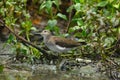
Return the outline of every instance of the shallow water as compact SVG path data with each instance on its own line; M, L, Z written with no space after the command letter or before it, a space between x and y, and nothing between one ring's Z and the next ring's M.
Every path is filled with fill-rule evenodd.
M5 63L4 68L2 73L0 73L0 80L109 80L107 76L102 73L102 74L98 72L96 72L96 68L94 68L88 65L89 66L85 66L79 69L75 69L74 71L74 69L71 71L59 71L57 70L55 65L37 64L39 65L30 65L27 63L21 63L17 64L13 63L8 63L10 64L6 64ZM3 46L4 44L0 42L0 54L11 54L9 53L14 54L11 51L10 47L9 45L3 49ZM0 64L4 63L9 57L10 59L10 56L8 55L0 55Z
M69 71L62 71L56 70L56 66L54 65L47 65L43 64L37 65L31 65L24 63L22 64L10 64L4 68L3 72L1 73L0 74L0 80L109 80L104 74L94 73L93 71L93 74L88 74L82 74L82 75L79 73L77 72L81 72L79 70ZM91 72L92 73L92 69L90 72L89 70L89 73Z
M37 74L35 74L29 71L26 71L22 70L24 71L20 70L22 71L14 70L5 70L4 72L0 74L0 80L109 80L106 78L102 78L102 76L100 77L82 77L74 75L70 75L66 73L63 72L62 74L62 72L58 73L54 73L50 71L46 73L45 72Z

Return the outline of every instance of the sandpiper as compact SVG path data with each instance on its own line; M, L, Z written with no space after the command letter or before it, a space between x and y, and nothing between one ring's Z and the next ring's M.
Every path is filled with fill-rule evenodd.
M74 40L70 39L57 36L52 35L52 33L48 30L43 30L40 34L42 35L44 40L43 40L46 46L51 50L55 52L61 53L66 52L70 50L75 47L87 44L84 42L78 42Z

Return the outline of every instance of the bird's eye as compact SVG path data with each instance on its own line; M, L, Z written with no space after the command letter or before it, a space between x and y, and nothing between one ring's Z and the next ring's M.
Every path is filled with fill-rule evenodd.
M48 31L43 31L46 32Z

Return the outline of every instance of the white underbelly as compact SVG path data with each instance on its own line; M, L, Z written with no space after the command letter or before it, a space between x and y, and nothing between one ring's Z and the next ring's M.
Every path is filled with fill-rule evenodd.
M51 50L55 52L61 53L62 52L66 52L70 50L70 48L67 48L56 45L47 45L47 47Z

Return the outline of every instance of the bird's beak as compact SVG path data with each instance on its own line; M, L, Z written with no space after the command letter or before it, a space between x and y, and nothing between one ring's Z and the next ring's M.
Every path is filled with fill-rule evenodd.
M41 33L34 33L34 35L41 35Z
M42 35L45 33L42 32L38 34Z

